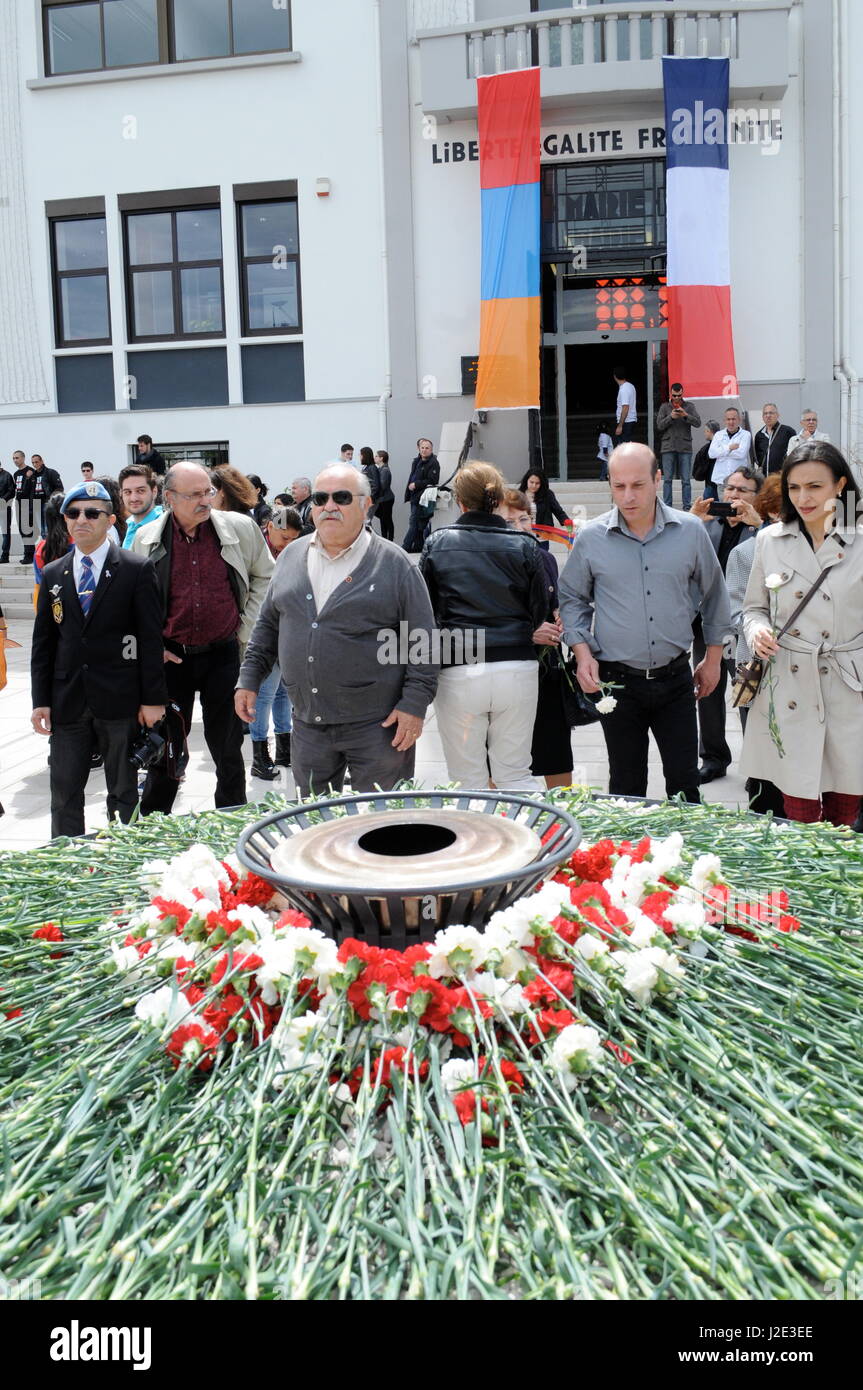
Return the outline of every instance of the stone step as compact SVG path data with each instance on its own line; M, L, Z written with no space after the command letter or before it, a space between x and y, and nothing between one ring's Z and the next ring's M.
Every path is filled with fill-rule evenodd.
M15 619L32 622L35 616L32 601L20 602L16 599L8 603L4 597L0 603L4 616L7 620Z

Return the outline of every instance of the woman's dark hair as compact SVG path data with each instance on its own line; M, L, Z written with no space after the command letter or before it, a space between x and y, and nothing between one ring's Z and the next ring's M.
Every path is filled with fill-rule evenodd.
M377 451L378 455L381 459L384 466L388 465L389 457L389 453L385 450L382 449Z
M374 464L374 457L373 450L368 446L362 446L360 449L360 461L361 467L372 465Z
M549 483L547 477L542 469L534 467L528 469L522 478L518 486L519 490L526 493L528 481L533 475L540 479L540 485L536 493L537 498L544 497L549 491Z
M288 493L279 493L274 498L274 506L283 506L293 508L294 506L292 495Z
M111 509L115 517L115 525L121 546L126 534L126 523L124 519L124 510L119 485L115 478L106 475L95 478L94 481L101 483L111 496Z
M259 495L259 500L263 500L268 495L268 487L264 484L259 476L254 474L246 475L249 481L257 491Z
M231 465L223 465L213 470L212 474L213 484L222 495L226 504L224 510L231 512L248 515L258 502L259 498L251 477L247 477Z
M65 518L60 511L64 498L64 493L59 491L51 494L45 507L44 517L46 528L46 533L42 559L43 566L63 556L67 553L72 542L66 524Z
M844 479L845 485L843 496L844 504L847 510L850 497L859 490L853 474L843 454L831 443L824 441L816 441L808 444L799 445L786 457L781 472L781 500L780 517L783 522L802 521L790 498L788 487L788 480L791 470L802 464L811 463L821 463L829 469L836 483Z

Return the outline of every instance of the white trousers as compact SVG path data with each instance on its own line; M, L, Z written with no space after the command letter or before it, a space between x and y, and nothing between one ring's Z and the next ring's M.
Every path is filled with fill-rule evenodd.
M531 748L538 693L538 662L531 661L480 663L446 669L441 673L434 703L438 728L450 779L469 789L487 789L489 777L500 790L541 790L545 783L530 773Z

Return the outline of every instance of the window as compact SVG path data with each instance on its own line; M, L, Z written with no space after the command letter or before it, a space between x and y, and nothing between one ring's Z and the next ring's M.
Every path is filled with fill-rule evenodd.
M127 289L130 341L202 338L224 334L220 212L218 207L196 207L188 209L133 212L125 214Z
M158 63L160 59L158 13L159 0L86 0L86 3L52 3L44 6L46 71L53 75L116 67Z
M291 51L290 0L42 0L46 74L59 75L122 67L284 51Z
M301 331L297 199L238 203L238 210L241 269L243 332L246 336L295 333Z
M110 343L111 337L108 291L106 224L104 215L51 220L51 232L56 334L57 347L69 347Z
M289 50L291 39L288 0L172 0L174 61L180 61L263 52Z

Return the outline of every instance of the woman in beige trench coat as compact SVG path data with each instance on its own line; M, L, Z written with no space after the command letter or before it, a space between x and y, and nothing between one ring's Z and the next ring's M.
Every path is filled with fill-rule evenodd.
M759 533L743 609L745 640L758 657L774 658L750 707L741 762L742 776L769 779L781 789L789 818L809 822L823 819L850 825L856 820L863 790L863 532L856 532L856 486L843 454L828 443L799 446L788 457L782 469L782 520ZM776 636L824 569L828 575L789 631L777 643ZM777 739L769 728L771 672Z

